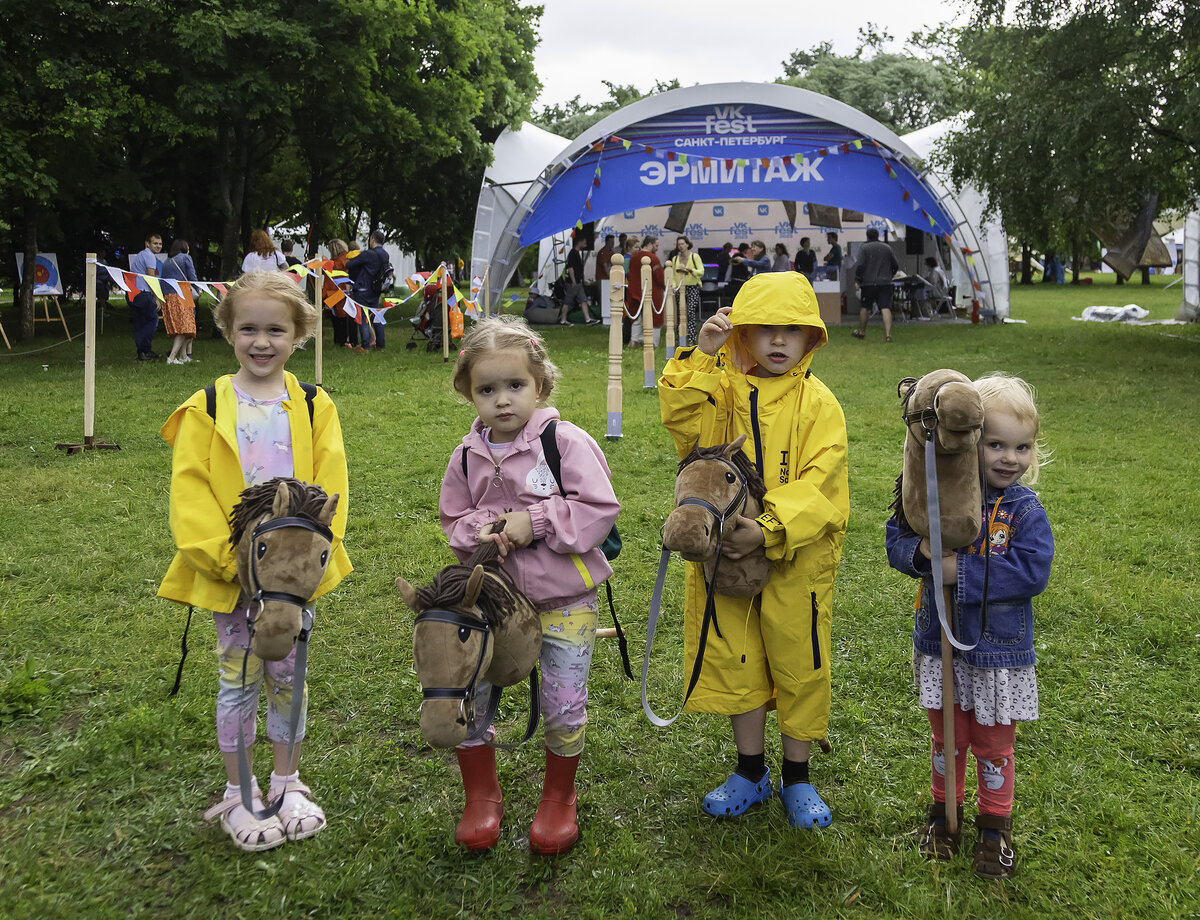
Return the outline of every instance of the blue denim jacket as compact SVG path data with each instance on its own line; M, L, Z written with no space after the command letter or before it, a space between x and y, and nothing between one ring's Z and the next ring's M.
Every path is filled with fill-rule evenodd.
M954 651L973 667L982 668L1020 667L1034 665L1032 599L1047 587L1054 550L1053 538L1045 511L1033 490L1017 484L1004 489L986 491L980 537L964 552L957 553L957 585L953 592L949 620L957 640L966 644L979 643L971 652ZM933 600L933 582L929 560L919 552L920 537L891 518L886 524L886 547L890 565L898 571L923 580L920 601L915 610L914 645L919 653L940 656L940 626ZM982 545L986 535L991 541L987 594L988 603L986 628L981 631L981 608L985 561Z

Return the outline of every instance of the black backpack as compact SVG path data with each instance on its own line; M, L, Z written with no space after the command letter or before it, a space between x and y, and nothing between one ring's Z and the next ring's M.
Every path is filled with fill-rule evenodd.
M372 293L378 297L382 297L385 292L390 292L394 288L395 280L395 273L394 268L389 262L384 264L374 281L372 287Z

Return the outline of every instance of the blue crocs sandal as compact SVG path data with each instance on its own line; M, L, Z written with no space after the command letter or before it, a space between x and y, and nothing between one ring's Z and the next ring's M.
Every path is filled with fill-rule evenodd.
M811 783L797 783L780 789L780 797L784 805L789 823L794 827L809 829L816 827L824 828L830 825L832 821L831 811Z
M751 806L765 801L773 795L769 766L761 780L756 784L734 772L723 784L707 794L702 803L703 810L708 814L715 817L736 817L745 813Z

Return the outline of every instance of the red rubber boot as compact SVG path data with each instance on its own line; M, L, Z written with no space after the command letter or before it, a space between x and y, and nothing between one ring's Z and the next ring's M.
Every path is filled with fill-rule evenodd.
M579 829L576 822L577 812L577 799L574 781L580 756L562 757L546 749L546 770L542 796L530 830L530 844L532 852L543 855L554 855L564 853L571 849L579 838Z
M462 774L465 793L465 803L462 817L456 828L455 842L471 850L484 850L492 847L499 841L501 820L504 813L502 793L499 787L494 749L487 744L468 747L457 747L455 751Z

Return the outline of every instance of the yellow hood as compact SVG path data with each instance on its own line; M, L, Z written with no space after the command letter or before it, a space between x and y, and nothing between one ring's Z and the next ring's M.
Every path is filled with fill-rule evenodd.
M737 293L729 317L736 330L722 349L723 357L746 374L753 365L753 361L741 346L737 327L751 325L800 325L810 327L816 331L816 337L805 356L794 371L804 372L810 363L812 354L827 342L828 334L820 315L816 296L810 283L803 275L795 272L768 272L758 274L749 279Z

